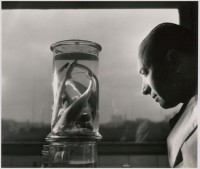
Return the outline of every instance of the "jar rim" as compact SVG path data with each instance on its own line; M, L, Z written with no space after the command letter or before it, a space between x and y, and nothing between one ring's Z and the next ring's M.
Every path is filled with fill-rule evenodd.
M86 45L91 46L97 48L100 52L102 49L102 47L97 43L91 41L85 40L73 39L69 39L71 40L64 40L53 43L50 47L51 51L55 50L53 49L56 48L57 46L64 45Z

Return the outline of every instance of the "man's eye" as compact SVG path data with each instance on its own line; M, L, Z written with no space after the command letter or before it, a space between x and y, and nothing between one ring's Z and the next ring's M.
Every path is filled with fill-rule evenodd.
M147 75L148 74L148 70L144 69L140 69L140 74L143 75Z

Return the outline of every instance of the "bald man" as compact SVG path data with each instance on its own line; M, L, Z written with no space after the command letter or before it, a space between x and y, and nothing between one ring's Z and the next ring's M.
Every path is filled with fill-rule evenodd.
M170 125L172 129L167 139L169 161L170 167L197 167L197 104L198 62L198 41L196 36L189 30L179 25L168 23L162 23L154 28L141 43L139 49L139 72L141 75L143 80L142 85L142 91L144 95L149 95L164 109L175 107L181 102L183 105L179 112L170 120Z

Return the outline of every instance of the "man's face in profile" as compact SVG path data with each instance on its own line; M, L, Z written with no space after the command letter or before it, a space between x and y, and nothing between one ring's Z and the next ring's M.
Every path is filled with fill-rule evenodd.
M147 49L146 48L143 52L144 48L141 48L139 55L139 62L138 67L139 65L139 73L141 74L143 82L142 83L142 93L145 95L150 95L155 101L159 103L161 107L165 109L174 107L178 104L175 97L176 93L176 91L174 85L173 73L171 72L169 67L160 63L161 64L157 65L155 63L149 59L144 59L149 57L149 53ZM144 63L148 61L147 60L152 63ZM146 65L151 65L149 66Z

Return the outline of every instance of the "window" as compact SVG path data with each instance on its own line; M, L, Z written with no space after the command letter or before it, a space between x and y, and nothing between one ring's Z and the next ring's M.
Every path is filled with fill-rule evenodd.
M171 114L170 112L175 112L176 108L172 110L164 111L149 97L142 96L141 91L141 78L138 73L137 66L137 54L139 44L152 28L158 24L164 22L171 22L179 24L179 18L178 9L54 9L50 10L28 9L18 9L14 10L3 10L2 13L2 137L3 141L25 141L43 140L50 130L51 108L53 103L52 86L52 67L53 55L49 48L52 43L62 40L73 39L81 39L93 41L99 43L102 47L99 58L100 99L100 131L105 141L164 141L168 133L167 120ZM150 127L156 133L150 137L144 136Z

